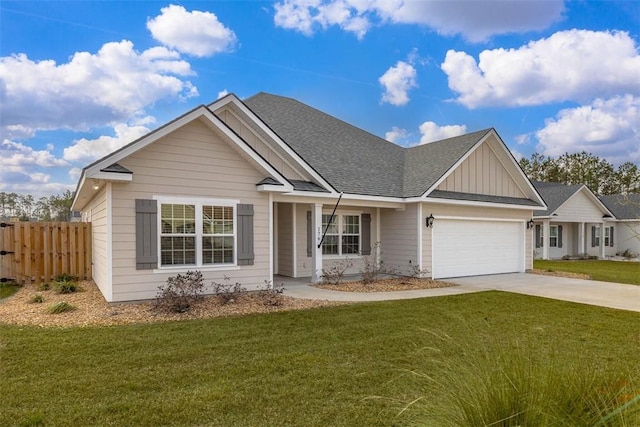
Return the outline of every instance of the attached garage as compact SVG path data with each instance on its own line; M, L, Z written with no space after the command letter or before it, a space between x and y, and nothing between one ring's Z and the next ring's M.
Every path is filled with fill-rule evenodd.
M500 221L457 219L438 219L432 230L433 256L433 278L441 278L519 272L524 272L525 268L524 245L525 224L520 221Z

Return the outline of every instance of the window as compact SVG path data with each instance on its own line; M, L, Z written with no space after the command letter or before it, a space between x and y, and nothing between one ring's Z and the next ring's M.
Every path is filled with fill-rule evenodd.
M323 255L344 255L359 254L360 250L360 215L335 215L329 225L331 214L322 214L322 223L323 231L327 229L322 245L322 251Z
M606 247L613 246L611 243L613 232L613 228L611 227L605 227L604 233L605 231L604 240L604 244Z
M228 264L234 264L235 229L234 212L234 206L229 206L198 203L186 204L162 203L160 210L160 265L164 267L173 266L194 266Z
M600 246L600 226L596 226L595 228L594 245L595 246Z
M551 225L549 229L549 246L552 247L558 247L558 226L556 225Z

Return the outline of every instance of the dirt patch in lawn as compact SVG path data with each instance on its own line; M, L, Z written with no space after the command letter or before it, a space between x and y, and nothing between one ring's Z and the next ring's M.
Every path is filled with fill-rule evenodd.
M558 271L550 271L538 269L527 270L528 273L542 275L560 277L572 278L589 280L593 279L589 275L581 273L566 272Z
M386 292L412 290L425 289L431 289L458 286L452 283L423 278L401 278L396 277L379 280L370 284L365 284L361 281L348 281L340 283L336 285L330 284L317 284L313 286L323 289L327 289L339 291L364 293L373 292Z
M106 302L96 285L91 281L80 282L81 291L69 294L58 294L51 290L45 291L39 290L37 285L25 285L13 296L0 300L0 323L46 327L59 327L105 325L113 325L170 321L203 318L210 318L303 309L344 304L340 302L298 299L282 296L282 304L278 306L265 305L264 301L255 293L245 293L230 304L222 304L216 296L206 296L187 313L175 314L159 313L152 309L150 301L135 303L121 303L113 304ZM75 310L57 314L49 314L48 309L51 305L63 301L74 306ZM30 302L36 294L43 297L44 301L40 303Z

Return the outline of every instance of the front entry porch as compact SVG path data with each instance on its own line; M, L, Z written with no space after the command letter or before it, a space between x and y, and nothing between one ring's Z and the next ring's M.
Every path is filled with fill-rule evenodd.
M553 221L552 219L546 219L535 222L535 233L534 258L547 260L574 257L596 256L601 259L614 254L614 226L604 221L596 223L588 222Z

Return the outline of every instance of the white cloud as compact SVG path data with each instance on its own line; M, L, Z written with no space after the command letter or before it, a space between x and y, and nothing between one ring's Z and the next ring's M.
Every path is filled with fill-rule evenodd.
M7 135L18 130L25 136L37 131L65 128L76 130L85 130L93 126L130 119L144 114L144 108L162 99L197 96L197 90L190 82L180 78L193 74L189 64L181 59L178 53L162 47L155 47L140 53L135 50L131 41L105 43L96 54L85 52L75 53L67 63L59 64L52 60L32 61L24 53L0 58L0 93L4 101L0 104L0 119L3 131Z
M535 1L528 0L518 1L492 0L447 2L439 0L423 1L382 0L285 0L275 4L275 12L274 21L277 26L298 31L306 35L312 35L316 29L335 25L362 38L372 26L388 23L425 25L444 35L462 34L467 39L474 42L483 41L496 34L517 33L543 29L562 18L565 3L561 0Z
M13 167L14 172L16 167L36 166L43 167L68 166L67 162L61 159L56 158L51 152L52 147L45 150L36 150L24 144L6 139L0 143L0 167L4 168Z
M523 154L518 151L514 149L510 149L511 154L512 154L516 161L520 161L524 156Z
M457 101L470 108L485 106L524 106L566 101L589 102L597 97L606 98L622 93L640 94L638 80L640 73L640 58L635 41L625 32L602 32L582 30L556 32L548 38L531 42L517 49L502 49L486 50L480 53L478 62L467 53L449 50L440 68L448 75L449 87L459 94Z
M135 140L149 132L149 129L143 126L129 126L126 124L122 123L113 125L115 136L101 136L95 139L89 140L84 138L74 141L74 144L64 149L63 154L63 159L74 162L78 161L89 162L100 158Z
M380 84L384 86L384 92L381 101L389 103L396 106L401 106L409 103L408 91L417 86L416 81L417 73L414 67L409 63L402 61L398 61L396 65L389 68L379 79Z
M73 180L76 181L80 178L82 171L82 169L77 167L74 167L70 169L68 173L69 177Z
M220 22L215 14L210 12L195 11L189 12L183 6L175 5L170 5L161 9L161 14L147 21L147 26L153 37L164 45L184 53L199 57L206 57L218 53L230 51L234 48L237 39L235 33Z
M409 135L408 131L404 129L394 126L393 126L391 131L386 132L385 135L385 139L391 142L395 143L399 143L403 140L406 139Z
M537 150L546 155L554 157L560 156L566 152L570 153L586 151L607 159L613 163L618 164L627 161L638 163L640 159L640 97L625 95L606 100L597 99L590 105L561 110L554 119L547 120L544 128L537 131L535 136L539 142Z
M228 89L221 90L223 91L218 92L217 99L223 98L225 96L229 94L230 93L226 90Z
M419 128L421 135L420 144L424 144L449 138L465 134L467 130L466 125L449 125L439 126L434 122L429 121L422 123Z

